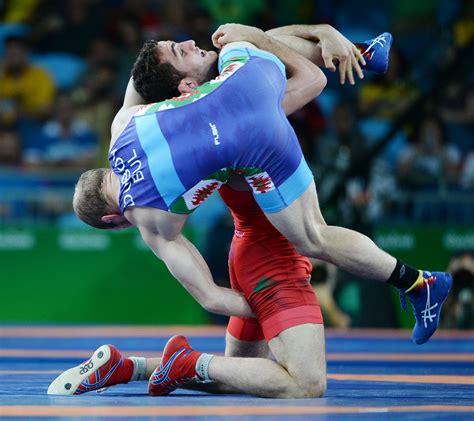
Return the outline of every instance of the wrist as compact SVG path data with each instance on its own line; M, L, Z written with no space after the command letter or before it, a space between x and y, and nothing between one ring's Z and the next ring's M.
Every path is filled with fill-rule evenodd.
M254 32L248 41L256 46L261 49L265 49L264 47L267 42L268 44L268 40L272 37L265 32L259 29L255 28Z
M326 24L317 24L319 25L314 25L312 28L312 37L314 40L323 41L330 37L333 33L334 32L334 28L330 25Z

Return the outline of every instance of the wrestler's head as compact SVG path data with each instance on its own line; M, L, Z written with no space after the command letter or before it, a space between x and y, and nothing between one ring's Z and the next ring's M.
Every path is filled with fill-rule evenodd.
M217 53L213 51L205 51L198 48L193 40L178 43L171 41L147 41L142 48L133 66L132 73L135 89L148 103L162 101L191 91L205 82L217 76Z
M73 207L76 214L82 221L96 228L103 229L120 229L132 226L125 217L121 214L117 201L118 192L119 186L115 181L113 172L110 169L100 168L89 170L81 175L76 186L73 201Z

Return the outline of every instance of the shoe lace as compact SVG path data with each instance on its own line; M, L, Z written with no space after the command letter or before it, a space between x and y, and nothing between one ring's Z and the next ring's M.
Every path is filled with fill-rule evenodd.
M166 389L170 391L172 391L179 387L195 380L196 378L196 376L192 376L190 377L189 377L178 379L174 381L170 382L166 385Z
M364 54L368 53L371 49L373 47L377 44L383 47L384 45L387 41L384 35L380 35L373 39L371 43L367 48L362 54Z
M424 323L424 327L427 328L427 321L428 319L430 323L433 322L436 317L436 313L431 313L431 309L432 310L438 306L438 305L437 301L434 305L431 305L430 296L430 292L429 281L434 280L434 279L433 275L427 279L423 279L425 283L427 290L427 298L425 308L426 309L421 312L422 314L423 321Z
M438 305L437 301L434 305L431 305L431 301L430 282L435 280L434 274L427 278L423 278L427 292L427 297L425 307L425 309L421 311L422 318L423 322L425 328L427 328L427 319L430 323L433 322L436 317L436 313L431 313L431 310L435 309ZM406 293L401 289L399 293L400 295L400 300L403 311L407 311L406 297Z

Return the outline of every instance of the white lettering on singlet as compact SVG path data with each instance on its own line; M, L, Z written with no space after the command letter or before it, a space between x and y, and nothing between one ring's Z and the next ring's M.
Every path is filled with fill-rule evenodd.
M123 207L136 205L135 204L132 194L128 193L130 191L132 184L135 184L145 179L142 169L142 163L138 158L136 150L132 148L133 155L125 161L120 157L116 156L117 149L113 149L110 153L112 157L112 165L115 170L115 172L121 175L121 184L123 187Z
M214 139L214 144L217 145L215 146L220 145L219 138L219 134L217 128L215 124L209 123L210 129L211 127L213 137Z

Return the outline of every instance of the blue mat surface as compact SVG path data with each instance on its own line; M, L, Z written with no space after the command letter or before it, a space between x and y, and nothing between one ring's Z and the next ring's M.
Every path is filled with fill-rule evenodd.
M149 356L158 356L170 334L169 329L161 331L157 329L143 335L129 327L106 334L107 328L87 336L87 328L53 328L8 326L2 329L0 356L0 415L3 419L60 418L129 419L153 419L159 417L168 419L217 420L267 420L280 419L303 420L314 419L337 420L397 419L422 420L474 420L474 338L466 334L435 337L423 346L412 345L408 335L389 332L327 332L328 388L325 398L296 400L264 399L246 395L216 395L180 390L167 397L148 397L146 381L116 386L101 394L93 392L74 397L48 396L46 392L49 383L62 371L87 359L87 354L106 342L114 344L125 354L138 353ZM206 335L204 331L188 329L191 344L200 351L218 353L224 352L224 334L214 330Z

